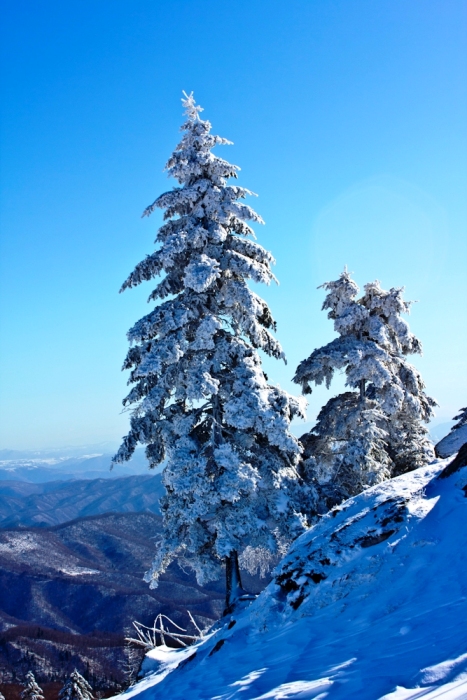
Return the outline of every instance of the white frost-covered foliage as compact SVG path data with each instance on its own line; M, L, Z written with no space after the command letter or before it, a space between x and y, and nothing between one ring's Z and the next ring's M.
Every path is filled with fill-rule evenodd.
M20 696L22 700L44 700L43 691L39 686L36 681L33 673L30 670L26 675L25 679L24 688Z
M233 552L242 552L247 546L277 551L277 534L290 538L303 528L296 506L298 477L296 469L302 447L288 429L292 417L304 414L302 401L269 384L262 370L258 349L275 358L284 358L281 347L271 332L276 327L267 304L246 285L248 280L268 283L274 279L271 269L273 256L256 243L249 222L262 223L261 217L242 201L251 193L243 187L227 184L228 179L237 177L238 167L212 154L212 147L230 142L211 134L211 124L199 118L200 109L190 94L183 102L188 120L182 125L183 137L165 167L181 186L160 196L143 214L148 215L157 207L163 209L166 222L157 233L158 250L139 264L123 285L122 290L165 273L148 300L164 300L127 333L131 344L123 369L132 369L129 382L134 385L123 405L134 405L130 431L113 461L128 461L138 443L145 444L148 460L153 467L167 459L163 477L166 493L161 502L165 533L151 571L145 576L152 586L176 555L195 569L199 583L219 576L221 562Z
M337 280L323 285L328 293L321 308L329 310L328 317L334 321L334 328L340 337L313 352L297 369L294 381L301 384L304 394L311 392L310 384L325 384L329 388L336 370L345 372L347 387L359 390L347 392L331 399L321 412L316 425L308 435L301 438L306 446L304 467L308 479L319 484L326 508L389 477L422 466L433 458L433 449L422 421L427 423L433 414L434 400L426 395L421 375L406 359L407 354L421 353L421 342L412 334L401 314L409 312L410 304L402 298L403 289L382 290L378 281L365 285L363 297L357 299L359 288L345 270Z
M316 487L317 495L316 502L318 511L324 513L344 499L362 492L365 488L378 483L389 477L392 464L387 452L387 432L381 427L384 423L384 416L373 400L363 399L356 392L347 392L333 398L323 407L313 430L301 438L305 448L303 467L305 479Z
M263 547L254 547L248 546L244 549L239 558L240 567L252 575L258 575L263 578L275 567L288 551L291 544L291 540L281 537L276 531L277 550L273 552Z
M92 690L90 685L76 669L75 669L66 681L58 696L59 700L93 700Z

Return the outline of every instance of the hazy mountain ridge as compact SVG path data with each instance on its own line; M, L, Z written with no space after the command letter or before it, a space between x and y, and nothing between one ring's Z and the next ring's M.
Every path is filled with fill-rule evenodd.
M72 445L56 447L30 449L10 449L6 448L0 449L0 461L5 460L33 459L52 460L56 461L71 458L86 458L92 456L106 454L114 454L118 447L118 443L108 442L90 443L78 446ZM143 450L136 450L136 453L141 452Z
M131 460L124 464L118 464L111 468L112 453L108 452L102 453L87 452L85 448L73 450L78 454L71 454L66 451L22 451L0 450L0 481L23 481L33 483L44 483L49 481L100 478L111 479L135 475L143 475L149 473L149 466L143 449L136 450Z
M133 632L133 619L150 625L158 613L163 612L184 626L188 623L187 608L191 611L202 625L209 625L219 617L224 605L223 582L215 582L203 590L197 585L193 575L182 571L175 563L163 577L157 590L151 591L143 579L144 572L150 567L155 551L155 539L162 533L159 499L163 490L160 473L148 471L143 452L139 450L139 462L129 466L143 474L115 478L86 479L92 472L88 468L98 462L107 469L110 462L110 455L80 456L71 458L40 456L26 464L16 460L13 474L33 474L37 481L1 480L1 475L5 473L5 459L0 469L0 532L0 662L2 689L7 698L18 693L15 681L21 681L28 670L33 670L53 695L56 691L54 684L77 666L91 680L94 688L117 688L125 679L124 635ZM40 467L47 458L48 468Z
M163 491L160 474L149 474L108 479L57 481L38 484L29 482L0 481L0 527L35 526L54 526L77 518L103 514L109 512L117 512L121 513L147 511L160 514L159 499Z

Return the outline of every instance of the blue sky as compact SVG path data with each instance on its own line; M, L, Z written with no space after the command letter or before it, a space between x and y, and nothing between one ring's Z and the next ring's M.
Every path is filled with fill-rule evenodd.
M416 300L409 321L424 345L424 356L413 360L425 378L428 392L438 400L437 421L447 421L467 399L466 345L467 253L467 3L456 0L315 0L215 2L211 0L47 1L4 0L2 4L1 241L1 403L0 448L36 448L119 440L128 426L128 414L120 414L127 379L120 369L127 347L126 330L149 310L146 300L152 285L118 295L119 286L138 261L151 250L160 218L140 219L143 208L172 185L162 169L179 138L182 90L193 91L215 131L236 144L217 151L242 168L240 183L260 195L252 203L267 223L257 231L259 241L275 255L280 286L261 290L278 322L278 336L288 356L288 366L267 360L269 379L296 393L290 379L298 362L333 337L332 324L320 310L324 292L317 285L337 277L346 263L360 286L378 277L385 288L405 285L407 298ZM331 394L322 388L310 397L309 421Z

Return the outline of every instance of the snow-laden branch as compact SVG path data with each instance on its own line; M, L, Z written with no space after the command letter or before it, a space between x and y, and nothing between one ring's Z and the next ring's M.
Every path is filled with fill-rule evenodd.
M133 621L133 625L136 631L136 637L129 637L125 638L125 642L142 647L147 651L157 647L159 639L161 644L166 646L166 638L170 639L180 645L186 647L202 639L205 635L207 630L202 630L197 624L190 611L187 611L191 622L196 630L196 633L188 633L187 630L178 625L166 615L159 613L155 619L152 627L149 627L137 621Z

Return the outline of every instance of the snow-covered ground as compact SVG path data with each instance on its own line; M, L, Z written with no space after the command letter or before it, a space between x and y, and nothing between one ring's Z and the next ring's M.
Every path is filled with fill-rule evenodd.
M161 697L173 700L264 700L268 699L403 700L415 698L451 700L467 699L467 467L445 479L437 478L448 459L374 487L329 514L297 541L276 571L273 581L251 606L230 618L202 643L183 651L155 651L145 660L146 677L120 697L126 699L150 700Z
M452 429L450 433L445 436L436 446L436 450L438 455L443 458L449 457L459 451L463 444L467 443L467 423L456 428Z

